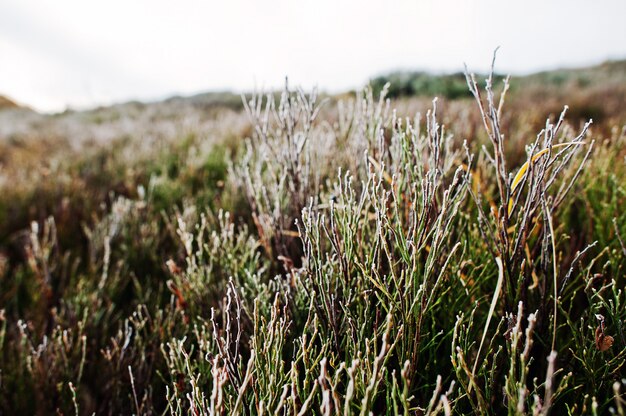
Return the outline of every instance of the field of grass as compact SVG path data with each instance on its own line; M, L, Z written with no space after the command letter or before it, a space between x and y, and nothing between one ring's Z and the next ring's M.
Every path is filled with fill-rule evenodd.
M626 414L626 64L616 61L585 70L548 72L518 79L454 76L435 79L418 73L375 78L370 86L356 93L327 97L288 88L281 93L247 95L242 104L226 94L178 98L159 103L130 103L107 108L45 116L12 106L0 112L0 414L171 414L388 415L481 414Z

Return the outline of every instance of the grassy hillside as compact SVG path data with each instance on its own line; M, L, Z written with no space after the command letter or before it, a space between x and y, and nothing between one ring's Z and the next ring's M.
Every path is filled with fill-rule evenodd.
M389 90L376 84L356 93L325 99L299 91L247 96L241 107L229 97L201 96L46 116L0 111L0 410L8 414L510 414L601 414L626 412L625 391L626 325L626 137L624 63L609 63L593 69L538 74L504 84L504 78L453 79L470 93L444 94L436 101L415 92L386 99ZM428 83L427 95L440 94L436 82Z

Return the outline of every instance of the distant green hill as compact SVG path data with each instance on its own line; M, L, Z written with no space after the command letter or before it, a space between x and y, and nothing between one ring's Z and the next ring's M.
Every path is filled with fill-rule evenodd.
M455 99L470 95L464 73L459 73L440 75L435 75L419 71L398 71L385 75L377 76L369 82L376 96L389 82L388 97L393 98L416 96L429 96L427 97L441 96L446 98Z
M465 79L465 75L461 72L437 75L421 71L397 71L371 78L370 82L375 94L379 93L388 82L389 84L388 96L392 98L416 96L425 96L429 97L438 96L451 99L462 98L470 95ZM543 87L577 87L582 88L600 85L608 85L623 84L626 80L626 60L608 61L599 65L583 68L548 70L525 76L514 77L513 89L539 85ZM504 77L504 74L496 74L494 84L498 84ZM477 76L483 81L486 76L482 74Z
M605 62L591 67L543 71L524 76L513 76L510 88L512 94L522 90L529 94L548 93L572 97L572 89L578 91L591 91L595 89L611 90L616 93L626 89L626 60ZM434 74L423 71L395 71L373 77L369 82L376 97L389 82L387 97L391 98L414 97L438 97L450 99L470 97L464 73L460 72L444 74ZM173 96L163 100L140 102L136 101L95 108L87 111L99 111L109 108L120 108L130 105L143 108L154 105L166 105L175 109L182 105L188 105L200 110L208 110L214 108L229 108L236 111L242 110L241 95L226 91L219 92L203 92L188 96ZM0 95L0 109L28 108L20 105L5 96ZM504 78L505 74L495 74L494 85L499 86ZM479 84L483 85L487 74L477 74ZM280 92L274 92L276 98L280 98Z
M577 68L559 69L540 72L521 78L529 83L538 83L546 85L562 86L571 83L584 87L596 84L618 83L626 82L626 60L619 60L617 61L607 61L601 64L589 67Z

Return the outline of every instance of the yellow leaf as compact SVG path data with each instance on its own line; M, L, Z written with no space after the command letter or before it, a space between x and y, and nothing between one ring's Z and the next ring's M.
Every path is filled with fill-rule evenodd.
M529 162L531 161L526 161L520 168L518 172L515 176L512 182L511 187L511 193L514 194L516 189L523 179L529 167ZM531 158L531 160L533 163L539 159L542 156L549 152L549 147L540 151ZM556 148L560 147L583 144L585 142L567 142L553 145L552 148ZM513 198L511 197L508 204L508 213L510 216L513 206Z

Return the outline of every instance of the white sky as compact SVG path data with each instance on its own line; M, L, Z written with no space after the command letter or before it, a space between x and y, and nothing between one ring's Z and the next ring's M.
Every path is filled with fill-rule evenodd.
M437 71L459 71L465 62L474 71L484 70L489 66L494 48L499 45L497 70L517 74L556 67L595 64L609 58L626 58L626 0L458 0L368 1L320 0L106 0L0 0L0 93L42 111L60 111L68 106L79 108L133 99L158 99L174 94L190 94L210 90L244 90L280 87L288 75L290 84L336 91L362 86L371 76L397 69L421 69Z

